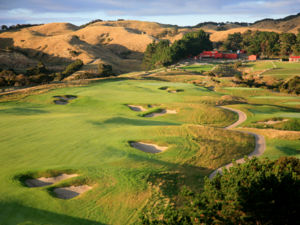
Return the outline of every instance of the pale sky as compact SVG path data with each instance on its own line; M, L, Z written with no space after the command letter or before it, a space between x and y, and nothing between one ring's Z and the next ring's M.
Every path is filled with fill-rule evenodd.
M69 22L78 25L83 24L95 19L110 20L123 19L153 21L168 24L175 24L183 26L188 25L195 25L201 22L211 21L218 22L253 22L260 19L269 18L277 19L300 12L300 0L205 0L128 0L124 1L120 0L0 0L0 24L5 24L10 25L19 23L22 24L30 23Z

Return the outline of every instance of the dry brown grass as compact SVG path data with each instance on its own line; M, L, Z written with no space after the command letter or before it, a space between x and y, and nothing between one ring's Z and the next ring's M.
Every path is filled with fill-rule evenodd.
M222 41L226 40L228 35L231 34L238 32L243 33L247 31L247 30L258 31L263 31L274 32L281 33L281 31L280 30L272 29L258 28L246 27L242 27L240 28L236 28L224 31L211 31L212 33L210 37L211 41L215 42Z

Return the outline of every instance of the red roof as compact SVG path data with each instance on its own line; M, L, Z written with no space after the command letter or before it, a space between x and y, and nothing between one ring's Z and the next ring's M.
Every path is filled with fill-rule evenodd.
M300 56L290 56L290 58L296 58L294 59L299 58L300 58Z

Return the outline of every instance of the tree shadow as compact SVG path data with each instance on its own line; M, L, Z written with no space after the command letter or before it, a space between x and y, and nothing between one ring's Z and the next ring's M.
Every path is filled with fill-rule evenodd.
M45 224L70 225L73 224L73 225L77 224L84 225L104 225L106 224L86 219L56 213L23 205L19 203L15 202L0 202L0 210L1 208L0 218L1 224L11 225L20 224L24 225Z
M281 146L277 148L283 153L289 156L294 156L299 154L300 152L300 150L299 150L295 148L284 146L283 147Z
M165 126L176 125L180 125L179 123L160 121L149 120L135 119L131 119L124 117L113 117L102 122L90 121L93 125L102 126L100 125L109 124L127 125L138 126Z
M39 109L32 108L18 107L14 107L16 108L4 109L0 110L0 114L4 114L21 115L30 115L43 114L48 113L48 111Z

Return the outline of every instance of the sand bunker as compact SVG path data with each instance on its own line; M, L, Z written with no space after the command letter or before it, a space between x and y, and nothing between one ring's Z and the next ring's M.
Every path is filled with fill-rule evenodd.
M185 90L179 89L175 90L168 90L169 93L174 93L183 92Z
M169 147L159 146L155 144L152 144L140 142L132 142L130 143L131 147L133 147L144 152L149 153L159 153L164 151Z
M170 110L162 109L161 111L157 112L155 112L144 115L144 117L155 117L160 116L166 114L175 114L178 112L175 110Z
M287 122L288 120L289 119L285 119L283 120L279 120L275 121L271 120L263 122L257 122L257 124L261 124L270 125L276 124L284 122Z
M131 110L140 112L141 111L146 111L146 109L144 107L135 105L128 105L128 106Z
M77 96L73 95L64 95L62 96L53 96L53 98L57 98L53 101L55 104L61 105L65 105L69 103L69 101L77 98Z
M70 199L75 197L91 189L92 189L92 187L87 185L82 185L80 186L74 186L66 187L56 188L53 190L57 197L63 199Z
M57 183L63 180L65 180L74 177L78 176L78 174L66 174L64 173L55 177L51 177L45 178L47 177L42 177L35 179L27 179L25 182L25 184L29 187L41 187L54 184L55 183Z

